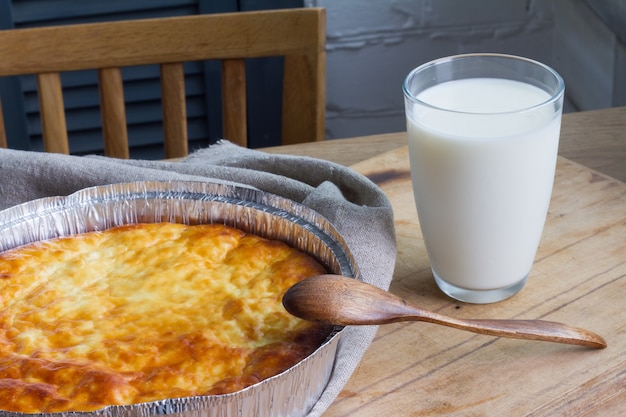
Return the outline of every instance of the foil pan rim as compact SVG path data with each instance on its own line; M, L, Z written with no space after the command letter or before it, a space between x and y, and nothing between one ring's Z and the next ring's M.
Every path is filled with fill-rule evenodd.
M220 202L245 206L268 212L304 227L311 226L324 232L331 231L329 244L338 245L348 248L347 244L329 220L309 207L281 196L256 189L237 185L196 181L173 181L136 181L84 188L66 196L45 197L20 204L0 211L0 235L8 228L40 216L44 212L61 212L72 207L82 208L89 207L95 203L103 203L120 200L116 193L122 192L125 198L132 197L140 198L147 196L157 198L164 193L175 193L166 197L173 200L188 197L203 201L207 198ZM346 275L352 277L360 276L356 263L349 253L347 259L354 271L346 271ZM120 222L106 225L106 228L133 222ZM297 213L286 210L284 204L297 209ZM0 239L0 252L8 249ZM73 233L83 233L91 229L81 229ZM128 190L136 187L140 188L129 193Z

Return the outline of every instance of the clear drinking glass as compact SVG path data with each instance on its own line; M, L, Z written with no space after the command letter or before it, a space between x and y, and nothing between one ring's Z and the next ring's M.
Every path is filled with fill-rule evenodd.
M526 58L497 54L468 54L442 58L425 64L410 72L403 83L412 179L419 220L435 281L443 292L458 300L474 303L488 303L502 300L516 294L525 284L532 266L543 230L554 181L564 90L564 83L558 73L544 64Z

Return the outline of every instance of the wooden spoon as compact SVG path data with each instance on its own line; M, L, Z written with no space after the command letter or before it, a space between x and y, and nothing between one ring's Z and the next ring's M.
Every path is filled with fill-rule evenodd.
M537 340L577 345L600 349L607 347L605 340L600 336L589 331L554 322L538 320L509 320L463 319L452 318L411 305L403 299L372 285L361 282L355 279L336 275L320 275L303 280L290 288L283 297L283 305L291 314L306 320L323 322L338 325L374 325L405 321L423 321L492 336Z

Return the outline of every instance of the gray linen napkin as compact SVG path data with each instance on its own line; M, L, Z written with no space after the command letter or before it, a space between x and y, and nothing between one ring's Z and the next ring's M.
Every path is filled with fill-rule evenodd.
M375 184L356 172L340 165L312 158L270 154L239 147L227 141L222 141L217 144L196 152L179 162L122 160L100 157L81 157L0 149L0 210L37 198L67 195L86 187L116 183L149 180L155 181L172 180L208 181L249 186L285 197L310 207L326 217L344 237L355 259L365 281L388 290L395 264L396 250L392 208L386 196ZM338 345L337 359L329 384L308 416L321 416L337 396L352 374L375 335L376 326L347 327Z

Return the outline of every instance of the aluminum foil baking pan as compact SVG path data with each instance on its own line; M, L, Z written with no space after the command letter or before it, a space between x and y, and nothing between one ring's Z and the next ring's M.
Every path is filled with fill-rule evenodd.
M249 188L215 183L187 182L140 182L108 185L84 189L66 197L54 197L41 199L19 205L0 212L0 251L37 241L136 223L172 222L190 224L221 223L268 238L282 241L313 256L331 272L360 279L358 269L342 237L328 221L310 208L278 196ZM338 342L342 329L337 327L326 342L307 358L286 371L233 394L170 399L124 406L112 406L91 412L38 414L53 417L83 416L122 417L144 417L166 415L189 417L304 416L316 402L327 384L333 367ZM0 411L2 417L25 417L33 414Z

